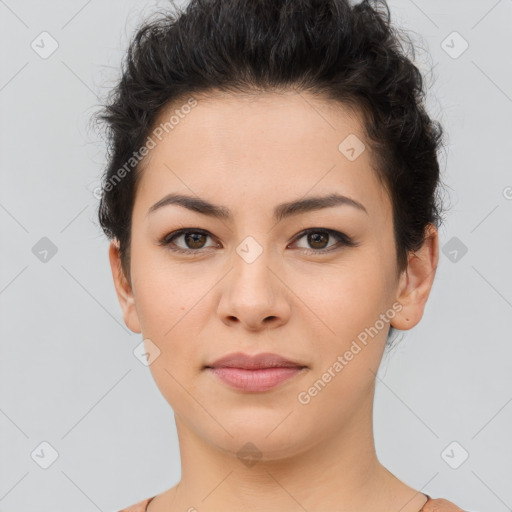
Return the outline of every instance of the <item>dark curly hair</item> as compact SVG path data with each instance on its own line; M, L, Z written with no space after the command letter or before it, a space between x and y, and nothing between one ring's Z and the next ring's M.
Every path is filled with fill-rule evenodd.
M183 10L175 8L170 13L156 13L157 18L144 21L132 39L122 65L121 77L97 117L107 126L108 148L108 164L103 177L98 216L101 227L109 239L117 239L124 274L130 283L130 250L131 218L138 180L142 174L144 160L132 159L134 151L142 147L162 110L195 94L216 91L254 93L293 89L312 93L339 102L361 114L375 172L390 197L392 203L398 274L406 268L408 252L417 250L424 244L427 224L439 226L442 218L438 190L440 175L437 153L442 144L443 132L441 125L428 116L424 107L425 91L423 77L414 63L414 44L391 24L389 8L384 0L365 0L353 5L347 0L191 0ZM403 45L409 43L413 59L409 59Z

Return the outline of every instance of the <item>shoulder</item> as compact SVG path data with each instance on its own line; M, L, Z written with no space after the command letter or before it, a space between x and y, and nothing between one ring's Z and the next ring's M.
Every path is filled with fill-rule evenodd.
M155 497L151 497L141 501L133 505L123 509L118 512L145 512L148 504Z
M421 510L421 512L465 512L459 507L450 501L440 498L438 499L430 499L424 506Z

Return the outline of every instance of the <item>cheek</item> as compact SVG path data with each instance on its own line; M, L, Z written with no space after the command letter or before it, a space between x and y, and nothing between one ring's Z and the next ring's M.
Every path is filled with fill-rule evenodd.
M190 406L190 397L184 388L195 396L196 392L194 378L199 370L202 355L196 344L201 335L201 326L204 322L200 320L205 313L206 301L200 301L208 289L195 280L192 286L190 279L182 276L178 278L171 272L154 272L146 271L144 283L137 298L139 315L144 338L149 338L158 347L159 355L149 367L154 380L161 393L174 410L181 412Z
M143 332L145 336L160 339L165 343L170 342L177 331L181 331L190 324L190 318L201 309L201 299L212 285L212 278L210 274L199 271L199 267L193 264L175 263L166 253L166 249L159 247L139 247L132 255L132 271L137 309Z
M318 329L322 329L330 340L336 339L341 342L357 335L361 330L372 325L387 308L387 296L389 292L383 270L379 268L378 263L367 261L362 254L360 258L332 266L314 274L308 275L298 272L294 276L290 275L289 279L292 284L292 290L300 300L297 304L308 312L308 317L318 320Z
M304 313L317 354L314 369L307 381L307 386L315 386L319 388L318 399L312 399L310 411L315 409L319 415L324 407L336 409L341 416L357 408L359 398L371 389L381 360L389 328L389 321L383 321L382 316L389 308L387 301L387 283L384 270L375 261L371 262L362 257L352 264L334 269L327 275L319 279L309 279L298 292L315 315L304 308ZM301 391L307 392L307 387Z
M310 401L303 411L310 417L321 417L328 409L335 419L335 425L348 420L360 404L362 398L371 392L382 357L390 322L382 321L382 315L389 309L386 303L386 282L375 270L372 272L339 272L327 282L316 283L310 288L310 293L306 302L314 310L319 321L312 324L307 316L305 323L309 324L311 339L317 355L314 367L301 389L303 399Z

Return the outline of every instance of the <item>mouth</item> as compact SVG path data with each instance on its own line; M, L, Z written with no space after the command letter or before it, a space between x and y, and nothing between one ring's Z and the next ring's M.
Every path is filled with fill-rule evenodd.
M231 387L244 392L261 392L268 391L274 388L295 376L306 371L309 368L303 364L283 357L276 354L266 353L253 356L241 353L230 354L204 367L204 369Z

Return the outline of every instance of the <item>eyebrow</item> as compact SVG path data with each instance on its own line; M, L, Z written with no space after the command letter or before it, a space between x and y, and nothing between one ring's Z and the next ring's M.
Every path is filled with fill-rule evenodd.
M325 196L320 196L305 198L289 202L283 203L275 207L274 212L274 220L278 222L288 217L299 214L336 206L347 205L369 214L363 204L349 197L335 193ZM170 193L149 208L147 215L167 205L178 205L195 212L212 217L224 220L228 220L232 219L233 215L230 209L224 206L214 204L201 198L180 194Z

